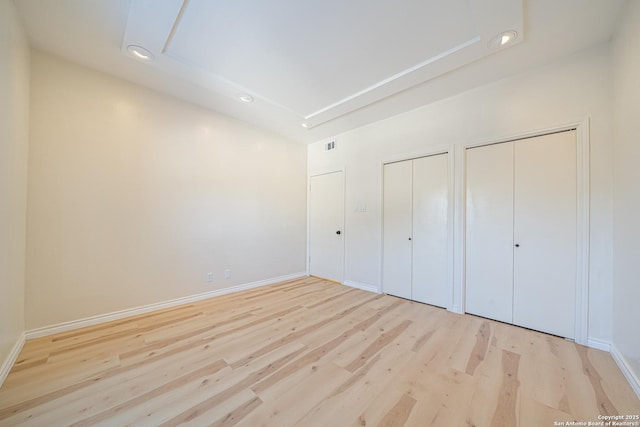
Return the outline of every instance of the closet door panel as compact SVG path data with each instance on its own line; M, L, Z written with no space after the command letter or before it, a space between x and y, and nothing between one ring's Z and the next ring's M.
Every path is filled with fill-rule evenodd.
M448 281L448 168L447 154L441 154L413 160L413 252L412 299L418 301L442 307L446 307L450 298L450 287Z
M384 166L383 223L383 291L388 294L411 299L412 242L410 239L412 235L412 161L407 161L388 164Z
M574 338L575 306L577 222L576 187L576 141L575 130L523 140L515 143L515 201L514 205L515 219L514 226L515 234L514 279L514 324L570 338Z
M465 311L474 314L510 323L513 321L512 303L513 293L513 152L513 142L467 149L466 154L467 171L466 182L466 298Z

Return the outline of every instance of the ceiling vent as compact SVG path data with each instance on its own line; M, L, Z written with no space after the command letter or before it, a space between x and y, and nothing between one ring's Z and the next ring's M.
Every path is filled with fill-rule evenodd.
M335 140L330 140L332 141L327 142L324 147L326 152L327 151L334 150L335 148Z

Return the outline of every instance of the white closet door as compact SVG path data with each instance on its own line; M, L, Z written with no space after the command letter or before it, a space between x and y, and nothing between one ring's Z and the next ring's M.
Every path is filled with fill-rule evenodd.
M412 235L412 161L407 161L388 164L384 166L384 199L383 204L384 208L383 217L383 291L388 294L411 299L411 281L412 243L411 239Z
M513 289L513 149L513 143L503 143L466 150L467 175L466 228L466 312L510 323L513 321L512 305Z
M344 247L343 238L344 198L344 190L342 172L335 172L311 177L310 182L309 239L310 253L310 274L316 276L339 282L343 280Z
M574 338L575 306L577 222L576 217L577 182L576 177L576 141L575 130L523 140L515 143L515 221L514 225L515 237L514 276L513 322L518 325L570 338Z
M448 281L448 165L446 153L413 160L413 250L412 299L418 301L442 307L448 306L450 287Z

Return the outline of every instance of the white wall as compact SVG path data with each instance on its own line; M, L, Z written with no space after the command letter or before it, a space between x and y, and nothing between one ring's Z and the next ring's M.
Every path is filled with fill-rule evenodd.
M24 331L25 251L25 235L27 184L28 136L29 104L29 46L12 2L8 1L0 1L0 367L6 359Z
M305 271L306 189L306 147L246 124L34 50L32 60L27 256L26 327L30 329L59 323ZM206 283L206 272L214 272L214 283ZM223 279L224 269L232 269L232 279Z
M346 168L345 280L376 287L381 287L381 215L382 161L423 154L436 147L453 147L457 149L466 144L497 139L519 133L544 129L590 117L591 165L591 245L589 303L589 337L605 341L610 341L612 251L611 172L612 106L610 60L609 46L601 46L520 75L472 90L451 98L337 136L337 150L323 152L323 140L310 145L308 152L308 170L311 175L342 168ZM456 303L461 304L461 279L458 273L455 278ZM459 273L462 249L458 246L455 269ZM355 207L361 204L367 204L367 212L356 212ZM461 233L462 225L458 222L456 233ZM456 206L458 218L462 212ZM460 182L455 186L460 193Z
M640 157L640 1L629 1L622 15L622 20L614 40L613 58L614 80L614 147L613 172L614 252L613 283L613 345L636 376L636 391L640 394L640 321L638 317L640 310L640 170L638 166Z

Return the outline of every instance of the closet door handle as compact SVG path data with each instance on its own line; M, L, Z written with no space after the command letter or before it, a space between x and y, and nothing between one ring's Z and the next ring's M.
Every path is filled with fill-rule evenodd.
M516 243L515 245L516 249L518 247L520 247L520 245Z
M412 239L413 238L409 237L408 240L411 241Z

